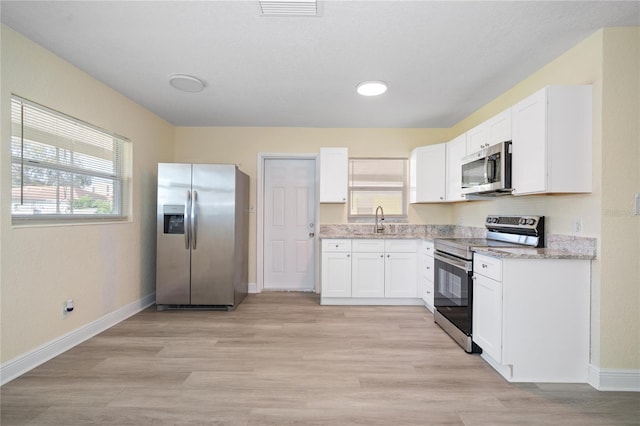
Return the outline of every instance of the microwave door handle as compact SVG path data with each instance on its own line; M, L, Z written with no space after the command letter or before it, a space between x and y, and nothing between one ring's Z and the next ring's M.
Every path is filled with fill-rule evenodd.
M496 176L496 160L492 159L491 159L487 161L487 174L488 178L487 183L491 183L495 182Z
M487 154L484 159L484 183L488 183L489 181L489 173L488 169L489 165L488 166L489 161L489 157Z

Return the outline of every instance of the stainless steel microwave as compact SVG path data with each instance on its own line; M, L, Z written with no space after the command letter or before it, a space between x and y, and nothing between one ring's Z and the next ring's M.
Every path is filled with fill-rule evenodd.
M464 157L461 164L462 172L462 194L492 194L497 195L508 194L512 192L512 145L511 141L506 141L485 148L480 151Z

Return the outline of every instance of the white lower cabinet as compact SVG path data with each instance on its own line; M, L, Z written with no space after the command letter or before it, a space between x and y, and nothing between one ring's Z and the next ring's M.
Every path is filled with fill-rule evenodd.
M483 349L482 357L510 382L586 383L588 378L590 326L590 261L581 259L550 259L498 258L475 253L474 258L473 311L473 341Z
M386 253L384 269L384 296L390 298L418 298L417 279L417 252L409 253L393 252L391 253Z
M473 277L474 281L473 294L474 306L472 322L473 326L473 339L475 343L483 349L483 353L490 356L497 362L502 363L502 283L502 282L477 274Z
M355 239L350 241L350 252L335 253L337 240L323 240L321 304L325 304L418 305L423 304L418 286L418 240L396 239ZM349 279L343 268L350 267Z
M321 271L322 281L322 294L328 297L351 297L351 272L352 268L351 249L351 240L342 239L338 240L327 240L322 241Z
M383 252L353 252L351 283L351 296L356 298L369 297L385 297L385 264Z
M434 308L434 243L429 241L421 241L419 249L418 282L419 292L423 300L425 306L429 311L433 312Z

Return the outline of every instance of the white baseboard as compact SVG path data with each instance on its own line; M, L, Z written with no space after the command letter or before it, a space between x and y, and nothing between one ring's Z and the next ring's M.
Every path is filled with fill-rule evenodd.
M248 293L258 293L257 286L257 284L255 283L248 283Z
M5 363L0 366L0 385L7 383L25 373L109 328L150 306L155 303L155 292L144 297L79 328L49 342L27 353Z
M640 370L620 369L602 369L596 366L590 365L588 383L595 388L601 391L625 391L640 392Z
M346 298L321 297L320 305L337 305L378 306L424 306L424 301L420 298Z

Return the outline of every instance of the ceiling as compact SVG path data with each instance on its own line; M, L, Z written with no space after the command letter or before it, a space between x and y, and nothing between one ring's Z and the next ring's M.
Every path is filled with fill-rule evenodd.
M176 126L237 126L431 128L452 126L600 28L616 26L640 25L640 2L632 1L320 1L319 16L262 16L258 1L1 1L1 21ZM196 76L207 84L200 93L183 93L169 85L169 76L180 73ZM355 86L363 80L385 80L390 90L378 97L357 96Z

